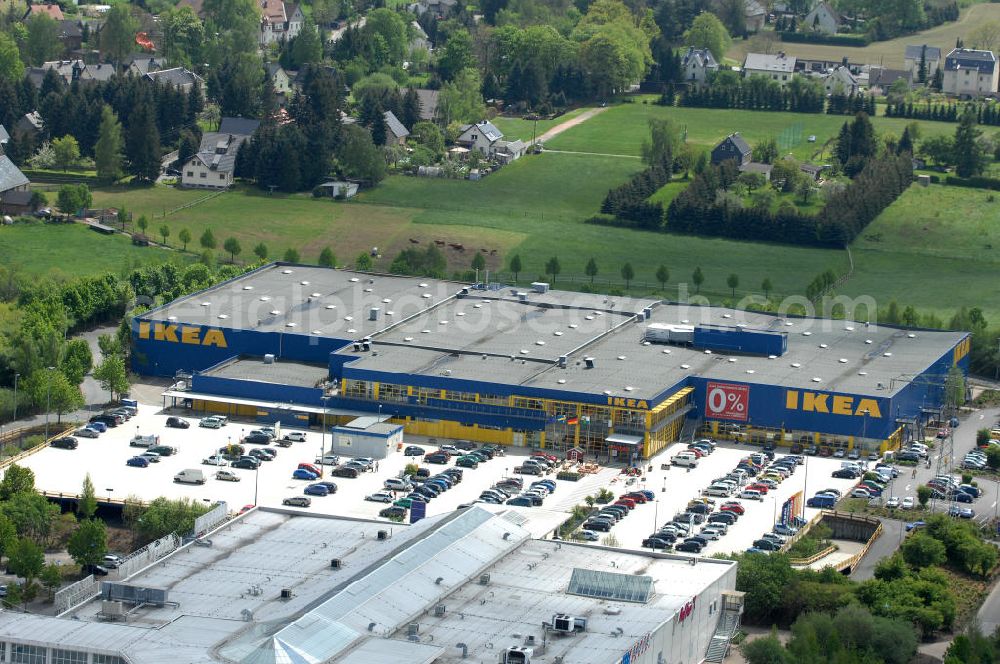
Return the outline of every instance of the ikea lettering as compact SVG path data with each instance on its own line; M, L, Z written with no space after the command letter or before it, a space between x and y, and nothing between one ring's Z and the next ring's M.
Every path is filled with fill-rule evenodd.
M614 407L636 409L648 409L648 403L644 400L628 399L620 397L607 397L607 405Z
M878 418L882 417L877 400L868 398L856 398L852 396L790 390L786 390L786 408L790 410L800 410L804 412L810 412Z
M203 332L201 327L171 324L139 322L139 339L148 340L162 341L192 345L211 346L222 348L229 347L222 331L215 329L207 329Z

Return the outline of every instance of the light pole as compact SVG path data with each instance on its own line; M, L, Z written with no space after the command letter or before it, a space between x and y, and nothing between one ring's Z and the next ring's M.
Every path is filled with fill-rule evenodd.
M658 525L658 505L659 501L658 498L654 502L654 518L653 531L656 532Z
M14 380L14 388L13 411L13 418L12 422L16 422L17 416L17 410L18 404L17 399L18 379L20 375L19 373L15 373Z
M255 467L255 482L254 499L253 503L256 508L258 499L258 484L259 472L260 462Z
M54 371L54 367L48 367L49 374L47 384L47 395L45 425L45 440L48 441L49 437L49 414L51 398L51 393L52 371Z
M328 396L322 396L321 400L323 404L322 431L321 435L320 464L319 462L320 479L323 478L324 467L323 458L325 454L325 438L327 427L326 419L327 411Z

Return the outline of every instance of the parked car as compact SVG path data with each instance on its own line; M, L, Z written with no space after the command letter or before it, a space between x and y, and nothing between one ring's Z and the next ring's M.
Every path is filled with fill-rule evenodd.
M242 441L243 443L250 444L259 444L264 445L269 444L272 440L270 436L262 432L250 432Z
M209 417L202 418L199 422L199 427L206 428L215 429L219 429L224 426L224 422L219 418L215 416L207 416Z
M753 542L753 547L765 551L779 551L781 547L779 543L771 539L761 538Z
M122 557L116 554L105 554L102 559L100 564L105 567L109 569L116 569L120 566L123 561Z
M284 435L282 438L283 441L294 442L306 442L306 434L303 432L299 432L290 432Z
M790 526L784 523L778 523L773 527L774 532L780 535L786 536L790 536L794 535L798 532L797 529Z
M303 480L311 481L317 479L319 475L303 468L298 468L292 472L292 479Z
M89 428L84 428L78 430L74 432L73 436L80 438L99 438L100 432L95 429Z
M78 441L73 437L68 436L66 437L59 438L50 442L50 447L61 449L73 450L78 448Z
M471 455L466 455L458 458L455 463L456 466L475 469L479 467L479 458Z
M94 418L91 419L85 428L92 429L100 433L103 433L107 431L108 425L103 422L99 421L94 421Z
M178 452L177 448L172 446L166 445L158 445L150 447L147 451L150 452L155 453L162 457L172 456Z
M160 459L160 455L153 452L149 452L148 450L140 455L140 456L147 459L151 463L159 463Z
M653 536L642 540L641 545L643 548L658 549L664 550L669 549L673 546L671 542L663 538Z
M674 550L678 552L691 553L699 554L705 546L697 541L685 540L685 541L678 543L674 546Z
M167 418L166 423L166 427L171 428L183 429L187 429L190 427L190 423L178 417L171 416Z
M102 565L96 564L87 564L81 567L82 573L86 575L101 576L107 576L109 572L108 568Z
M422 448L415 446L407 446L403 451L404 456L422 456L426 453Z
M231 471L227 470L218 470L215 474L215 479L219 480L224 481L236 482L241 481L241 477L235 473Z
M145 468L150 465L150 461L143 457L139 456L135 456L127 460L126 465L128 466Z
M886 507L890 509L900 508L900 498L895 496L889 498L886 503Z
M282 504L288 506L307 507L311 507L311 498L304 495L302 496L294 496L283 499Z
M341 466L337 466L329 471L331 476L347 478L356 478L360 475L360 471L356 468L345 465Z
M424 460L427 463L442 465L448 464L450 460L450 456L448 454L441 452L437 452L425 455Z
M251 457L242 457L235 460L230 464L232 468L255 470L259 468L261 461L258 459Z
M599 537L598 533L590 530L583 529L583 530L578 531L578 539L581 539L585 541L599 541L600 535Z
M379 491L368 495L364 498L367 501L385 503L391 503L394 501L394 497L391 492L383 491Z
M316 496L327 496L329 492L328 488L324 485L317 483L306 486L303 492L305 495Z

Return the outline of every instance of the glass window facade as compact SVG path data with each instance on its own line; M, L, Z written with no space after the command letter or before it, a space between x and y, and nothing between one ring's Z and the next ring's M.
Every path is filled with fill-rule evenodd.
M13 643L11 646L11 657L10 662L13 664L46 664L47 650L45 647L35 646Z
M98 654L94 654L93 657L92 664L129 664L121 657L112 655Z
M87 664L88 660L88 653L80 651L53 649L52 654L52 664Z

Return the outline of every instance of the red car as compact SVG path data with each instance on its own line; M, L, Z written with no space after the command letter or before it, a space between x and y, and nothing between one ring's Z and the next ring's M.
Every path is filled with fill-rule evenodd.
M306 470L313 473L321 478L324 473L315 465L311 463L299 463L297 468Z
M639 504L644 504L648 502L648 498L643 494L636 492L631 492L624 495L620 498L629 499Z
M757 483L749 485L745 488L757 491L765 495L768 493L769 489L766 485Z
M720 511L731 512L738 515L742 515L745 513L745 509L742 505L730 503L724 505L719 508Z
M614 504L617 505L621 505L627 507L630 511L636 507L636 502L628 498L622 497L617 500Z
M686 451L693 453L696 457L698 459L699 459L705 456L705 455L703 451L696 448L688 448Z
M542 457L553 463L556 463L560 460L556 456L546 453L539 451L535 451L537 452L533 452L531 456L536 457Z

